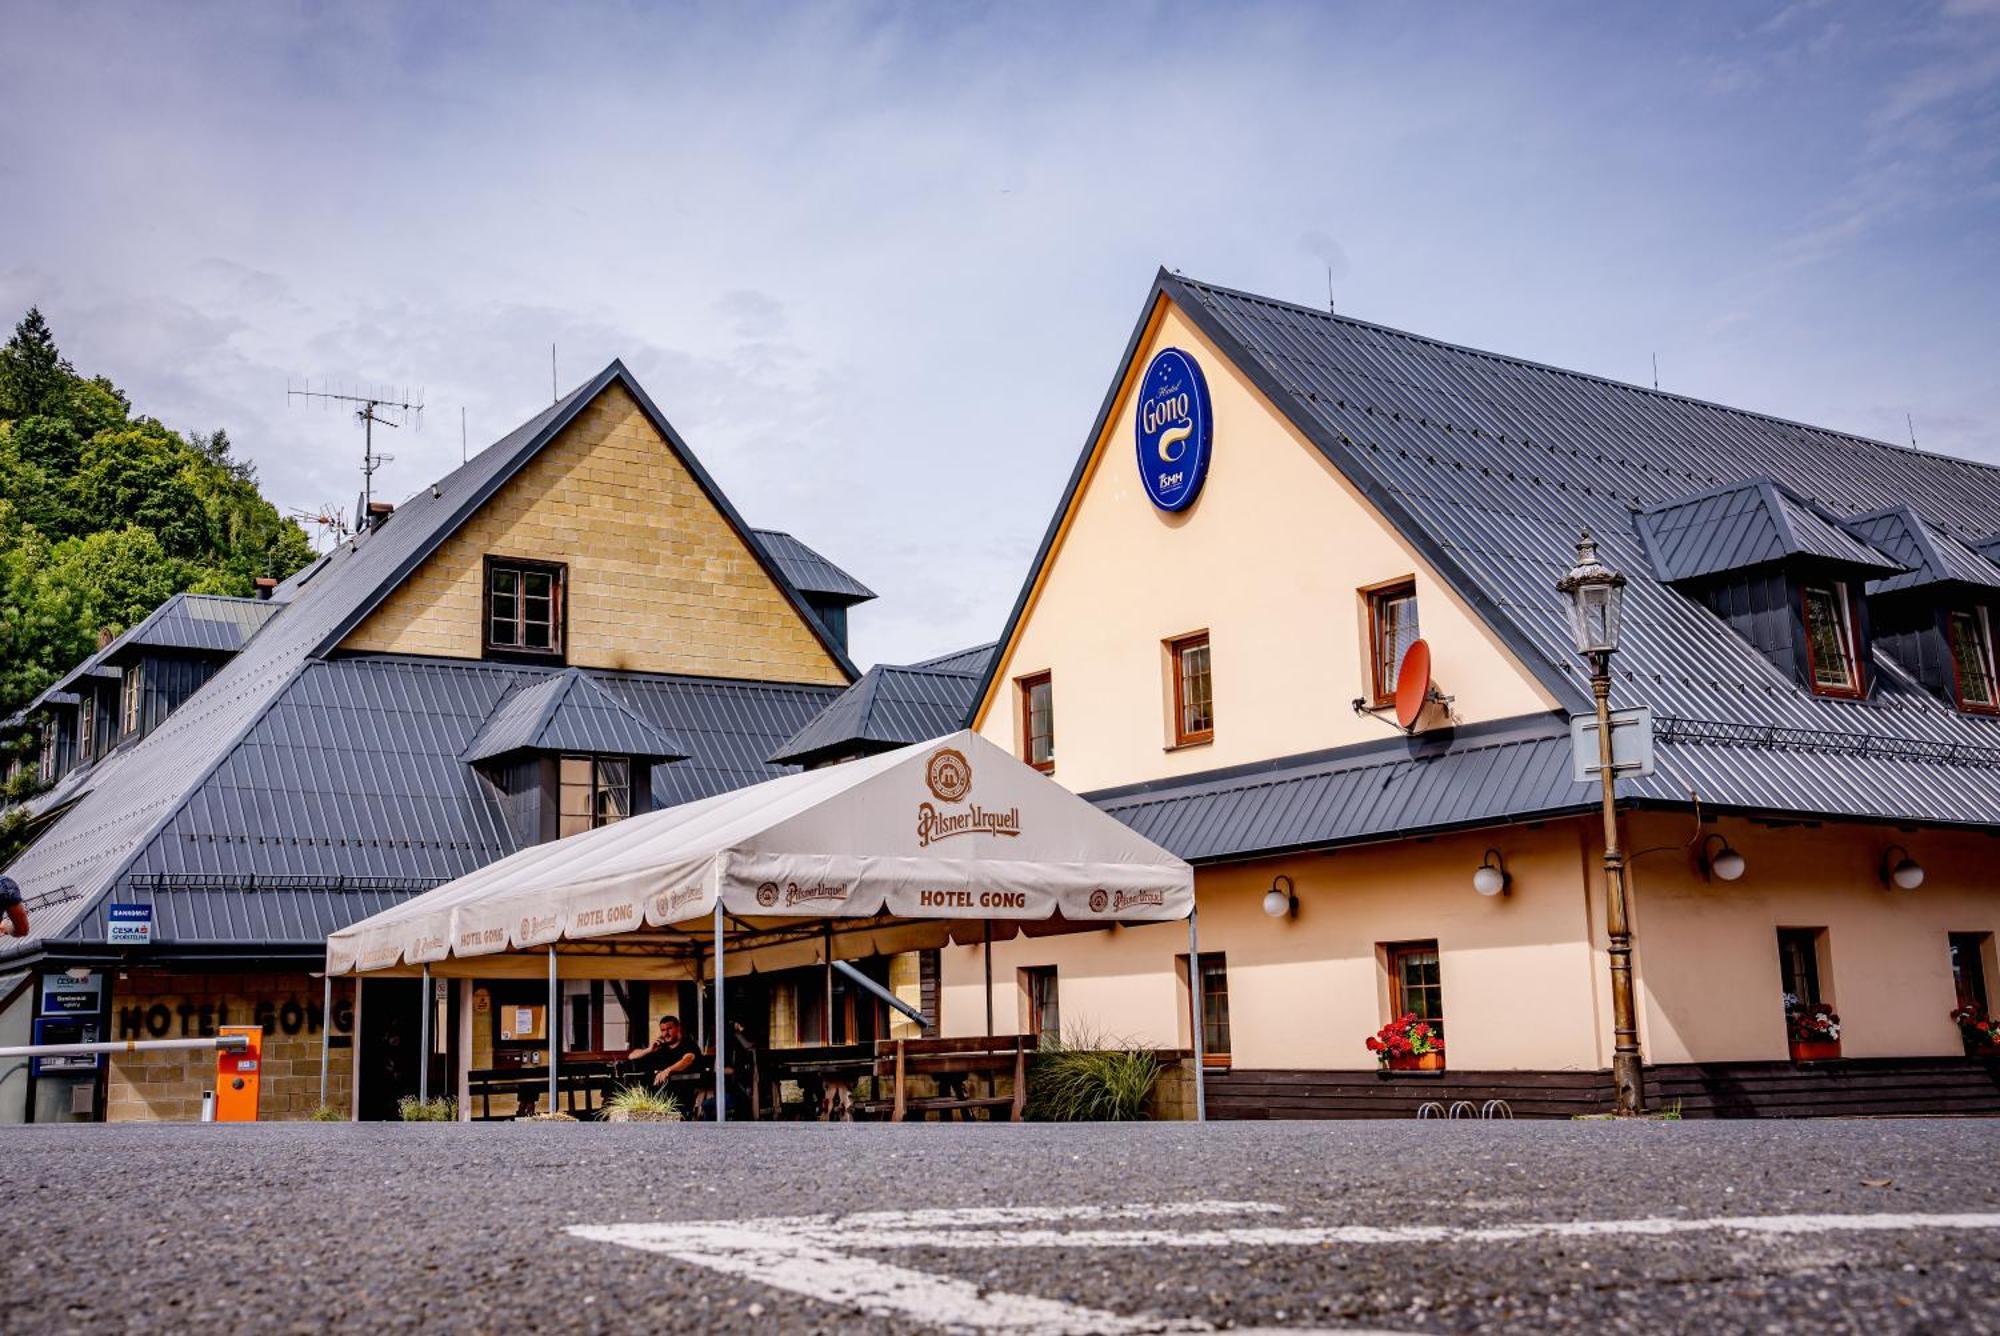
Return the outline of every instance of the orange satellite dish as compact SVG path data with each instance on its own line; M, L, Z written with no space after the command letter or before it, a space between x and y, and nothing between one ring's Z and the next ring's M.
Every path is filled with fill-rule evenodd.
M1413 641L1405 652L1398 671L1394 700L1396 721L1407 731L1413 731L1417 721L1430 699L1432 682L1431 671L1431 655L1426 641L1420 638Z

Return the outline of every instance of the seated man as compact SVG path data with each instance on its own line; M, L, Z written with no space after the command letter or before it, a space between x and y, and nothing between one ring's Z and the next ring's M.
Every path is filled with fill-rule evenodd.
M629 1052L628 1059L643 1063L643 1070L652 1073L650 1084L657 1089L691 1099L691 1106L683 1111L692 1118L699 1107L700 1092L696 1084L700 1076L701 1055L698 1048L687 1038L677 1017L669 1015L661 1018L657 1038L652 1045Z

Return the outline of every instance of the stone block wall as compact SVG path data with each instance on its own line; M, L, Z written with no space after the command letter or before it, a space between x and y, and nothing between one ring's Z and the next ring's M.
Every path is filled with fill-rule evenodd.
M308 1117L319 1104L323 998L321 981L303 972L275 974L196 974L134 969L114 982L110 1008L111 1040L209 1037L226 1025L260 1025L264 1028L259 1105L260 1121L294 1120ZM106 1118L112 1121L194 1121L200 1118L203 1092L214 1088L217 1058L212 1051L192 1050L114 1056L108 1063ZM328 1102L343 1113L350 1107L353 1025L353 986L348 981L335 981L333 1038L348 1042L331 1050Z

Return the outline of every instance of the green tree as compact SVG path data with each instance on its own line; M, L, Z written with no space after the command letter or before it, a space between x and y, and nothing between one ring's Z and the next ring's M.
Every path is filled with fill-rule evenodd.
M313 559L304 531L281 515L259 490L254 466L238 457L225 429L181 435L150 417L135 417L128 398L106 377L81 378L62 354L42 312L31 307L0 352L0 719L10 714L94 649L101 631L121 631L182 589L248 596L257 577L283 578Z
M51 330L38 308L31 306L5 347L0 349L0 414L10 418L60 415L67 404L68 391L75 378L73 368L58 350Z

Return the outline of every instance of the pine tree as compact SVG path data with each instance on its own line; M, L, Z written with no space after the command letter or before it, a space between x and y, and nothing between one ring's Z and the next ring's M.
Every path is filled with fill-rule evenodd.
M31 306L0 353L0 417L15 419L60 413L66 405L68 388L75 371L57 348L51 329L37 307Z

